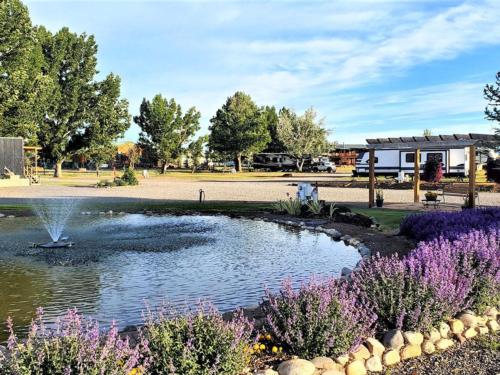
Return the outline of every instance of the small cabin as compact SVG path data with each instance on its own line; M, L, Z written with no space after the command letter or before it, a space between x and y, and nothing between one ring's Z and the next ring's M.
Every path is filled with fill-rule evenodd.
M37 167L38 159L38 150L41 148L34 146L25 146L23 138L17 137L0 137L0 186L21 186L39 182Z

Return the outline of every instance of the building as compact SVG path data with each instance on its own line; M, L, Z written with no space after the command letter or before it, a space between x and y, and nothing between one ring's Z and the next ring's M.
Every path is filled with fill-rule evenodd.
M0 137L0 186L21 186L39 182L37 166L38 158L38 150L41 148L34 146L25 146L23 138L15 137Z
M336 165L340 165L355 166L356 160L360 154L367 151L366 145L362 144L335 144L335 149L331 152L330 156L332 160Z

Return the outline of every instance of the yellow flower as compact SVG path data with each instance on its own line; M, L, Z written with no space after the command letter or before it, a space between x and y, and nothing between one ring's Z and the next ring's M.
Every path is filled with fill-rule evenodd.
M271 335L269 334L267 334L266 337L267 340L271 340Z
M263 344L261 344L259 348L261 349L259 350L263 350L267 347Z
M127 374L130 375L142 375L142 370L139 368L134 368Z
M273 345L272 350L273 353L277 353L278 351L278 349L275 345L274 347Z
M257 342L256 344L254 344L253 348L254 350L258 350L260 346L259 345Z
M281 351L282 353L283 349L280 345L279 350L280 353Z

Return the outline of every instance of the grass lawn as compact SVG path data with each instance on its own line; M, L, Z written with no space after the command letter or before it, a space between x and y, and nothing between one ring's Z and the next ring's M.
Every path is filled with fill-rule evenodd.
M381 226L383 230L394 230L398 229L403 218L410 214L416 213L415 211L399 210L379 208L363 208L351 207L352 211L358 213L368 216L374 217Z

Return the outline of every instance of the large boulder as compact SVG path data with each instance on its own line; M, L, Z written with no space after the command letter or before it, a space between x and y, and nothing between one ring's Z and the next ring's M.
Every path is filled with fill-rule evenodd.
M384 353L385 349L384 345L374 338L368 338L365 344L369 350L371 354L377 356L381 357Z
M328 357L316 357L310 361L315 365L316 369L332 369L334 368L336 364L334 360Z
M369 358L370 358L371 354L367 347L363 345L360 345L354 352L350 353L350 357L355 360L365 360Z
M365 365L366 369L372 373L382 372L383 368L380 356L372 356L366 361Z
M417 357L421 355L422 353L421 346L419 345L406 345L401 351L401 360L405 360Z
M366 375L367 371L365 367L364 360L356 360L347 365L346 370L346 375Z
M400 362L401 360L399 352L399 350L394 350L394 349L388 351L384 353L383 358L383 364L386 366L391 366L396 364Z
M420 332L419 332L408 331L403 333L404 338L406 342L410 345L419 346L423 343L424 337Z
M386 333L383 338L383 343L386 348L391 349L397 350L401 349L404 345L404 338L401 331L399 330L391 330L387 332Z
M311 362L303 359L293 359L281 363L278 368L279 375L313 375L316 369L315 365Z

